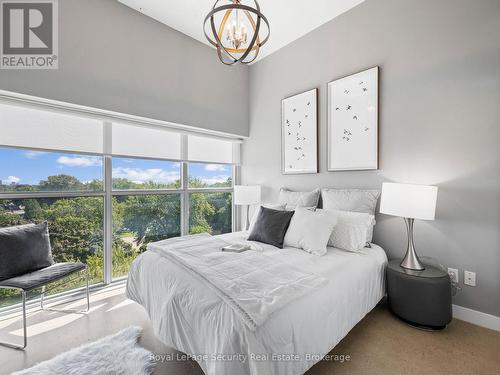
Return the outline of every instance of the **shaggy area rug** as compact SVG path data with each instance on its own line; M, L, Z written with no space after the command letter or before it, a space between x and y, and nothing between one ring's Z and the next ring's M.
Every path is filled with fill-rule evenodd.
M154 369L154 363L150 356L150 352L144 349L137 344L142 332L142 328L133 326L123 330L116 334L102 338L97 341L73 349L67 352L58 355L52 359L40 363L29 369L16 372L12 375L98 375L149 375L153 373Z

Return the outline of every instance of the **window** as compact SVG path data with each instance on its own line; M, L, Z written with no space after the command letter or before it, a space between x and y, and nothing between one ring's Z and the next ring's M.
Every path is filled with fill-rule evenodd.
M126 276L134 259L147 249L147 243L187 234L204 233L219 234L231 232L233 215L232 208L233 166L229 164L214 164L181 162L134 158L112 157L113 189L111 193L113 198L112 203L113 240L112 249L112 278L118 278ZM183 228L182 215L182 199L189 201L187 228ZM182 175L183 163L189 171L187 175ZM198 192L200 188L205 191ZM187 185L187 189L181 188Z
M55 262L72 262L79 261L87 264L89 272L89 282L94 283L103 282L103 197L78 197L76 198L48 198L26 199L0 199L0 227L5 227L47 221L50 231L50 239L53 257ZM10 290L0 289L0 307L18 301L19 293ZM80 279L56 290L61 291L83 286L84 280Z
M205 232L216 234L231 232L233 226L233 202L234 171L239 159L239 143L232 140L182 132L151 121L152 125L110 121L107 114L101 115L107 120L99 120L99 115L88 115L70 107L61 109L62 104L47 110L34 99L29 106L11 104L0 99L0 210L0 227L48 221L54 261L81 261L88 265L91 284L106 283L126 276L134 259L147 249L147 243L182 235ZM19 293L0 289L0 307L19 302ZM83 280L54 288L55 293L82 286Z
M113 240L112 267L113 277L122 277L127 275L131 264L138 255L146 250L148 242L156 241L181 235L181 203L180 194L152 195L114 196L113 201Z
M232 181L232 165L226 164L215 164L193 163L189 163L189 188L231 188L233 184Z
M189 233L192 234L207 232L216 235L231 232L233 225L232 199L233 177L233 165L229 164L195 163L188 163L189 208Z
M114 157L112 161L113 166L112 170L113 190L123 190L146 189L152 190L157 189L179 189L181 186L181 163L171 161L116 157Z
M0 147L0 192L59 191L103 191L103 157L96 155L88 155L30 150Z
M231 232L232 228L232 192L211 192L209 193L191 193L189 197L190 204L189 213L189 234L203 233L220 234Z

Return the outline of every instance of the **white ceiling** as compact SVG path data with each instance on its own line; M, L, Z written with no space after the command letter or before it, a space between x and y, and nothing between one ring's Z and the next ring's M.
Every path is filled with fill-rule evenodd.
M261 50L258 60L281 48L364 1L365 0L258 0L262 12L267 18L270 24L271 32L270 39ZM208 44L203 32L203 22L206 15L212 8L216 0L118 0L118 1L199 41Z

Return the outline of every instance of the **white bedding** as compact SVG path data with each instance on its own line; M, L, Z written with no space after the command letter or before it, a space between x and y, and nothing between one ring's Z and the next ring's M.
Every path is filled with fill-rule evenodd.
M254 331L248 328L235 312L212 288L181 266L151 251L146 252L137 258L130 271L127 286L127 295L145 307L151 319L155 334L167 345L194 356L206 374L212 375L265 374L302 374L327 353L377 304L384 294L384 271L387 259L384 251L377 244L358 253L352 253L329 247L326 256L317 257L295 248L278 249L272 246L260 244L267 255L328 279L328 284L314 292L294 300L280 310L270 315L268 319ZM219 236L231 242L242 241L245 235L241 232Z
M181 266L203 281L227 303L231 306L249 328L254 331L260 326L275 312L287 305L292 301L314 291L328 283L326 278L282 262L262 251L262 247L251 244L254 249L240 253L222 252L222 248L232 244L220 236L212 236L208 234L197 234L155 242L148 245L148 250L168 259Z

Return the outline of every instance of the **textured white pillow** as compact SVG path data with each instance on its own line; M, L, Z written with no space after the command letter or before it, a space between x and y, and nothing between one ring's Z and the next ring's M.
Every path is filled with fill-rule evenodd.
M285 204L271 203L264 203L259 206L255 210L250 221L249 230L248 228L248 233L251 233L261 209L262 206L267 208L284 211L286 207L286 205Z
M321 190L322 202L322 208L328 210L334 210L360 212L369 213L367 214L375 215L375 211L380 192L379 190L355 189L333 189L325 188ZM374 220L372 226L368 229L366 241L371 243L373 235L373 225L376 225Z
M362 212L374 215L378 199L380 195L380 190L348 189L331 189L325 188L321 190L323 206L322 204L322 209L346 211Z
M298 192L289 190L285 188L281 188L279 195L278 202L282 204L286 204L288 210L292 210L299 206L302 207L317 207L319 199L320 193L319 188L309 192Z
M333 230L337 222L337 214L332 212L319 210L315 211L299 206L296 209L284 238L284 246L300 248L314 255L324 255L327 251L327 245Z
M337 223L332 232L327 245L341 249L354 252L358 252L365 247L367 242L366 240L369 229L373 226L374 216L366 213L353 212L333 210L317 210L320 211L326 211L332 213L337 219Z

